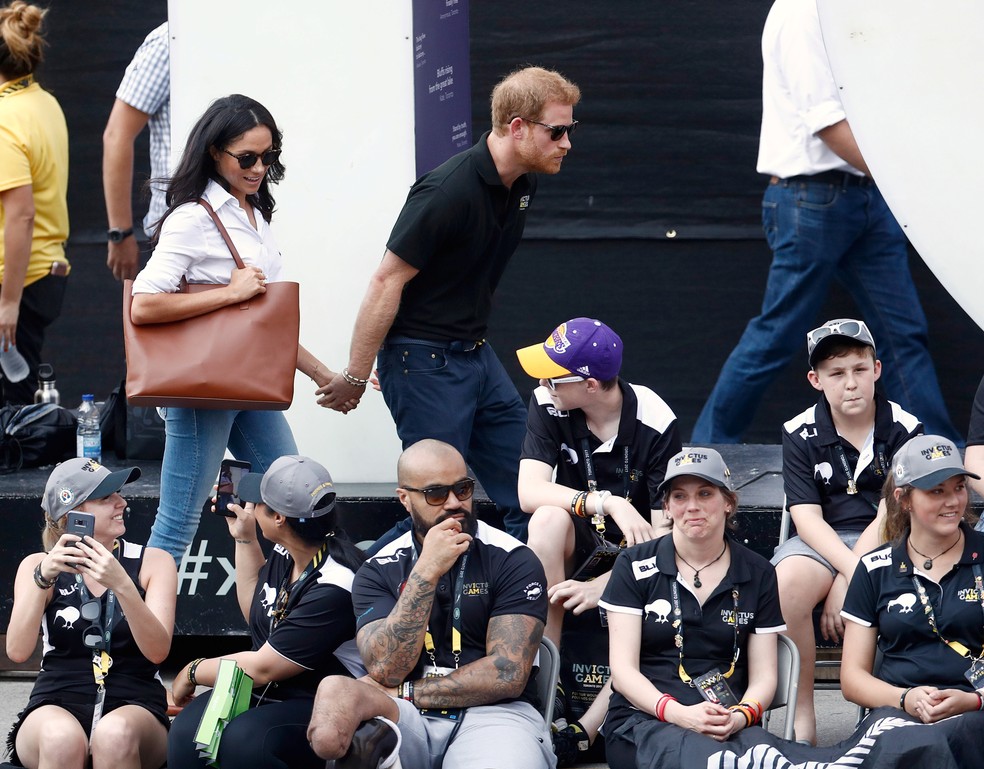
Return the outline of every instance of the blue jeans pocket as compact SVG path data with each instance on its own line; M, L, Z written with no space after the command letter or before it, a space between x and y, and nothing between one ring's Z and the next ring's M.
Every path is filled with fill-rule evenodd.
M778 230L778 204L774 202L763 201L762 206L762 226L765 237L770 249L774 251L776 247L776 238Z
M832 206L836 203L840 194L840 189L837 185L829 184L808 183L797 186L795 197L797 206L807 209L823 210Z

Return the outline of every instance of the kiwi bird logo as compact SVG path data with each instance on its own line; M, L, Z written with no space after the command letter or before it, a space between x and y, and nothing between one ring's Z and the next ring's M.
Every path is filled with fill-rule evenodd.
M668 622L668 615L671 609L669 601L662 599L658 599L645 606L645 619L647 619L650 613L654 614L656 623L664 623Z
M916 595L912 593L904 593L897 598L889 602L885 610L890 613L893 606L900 608L898 613L911 613L916 602Z
M73 606L69 606L57 611L55 615L55 620L61 619L64 623L63 627L67 629L72 629L75 623L81 616L79 609Z
M271 609L276 599L276 590L267 584L263 584L262 591L263 596L260 603L261 607L265 609Z

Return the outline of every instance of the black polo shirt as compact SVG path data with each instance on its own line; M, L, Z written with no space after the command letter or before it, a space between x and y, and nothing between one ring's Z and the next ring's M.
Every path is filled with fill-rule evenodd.
M860 451L839 436L834 426L827 401L822 395L818 403L785 423L782 432L784 491L788 508L801 503L821 505L824 519L836 531L863 531L874 518L888 469L895 453L908 439L923 432L922 424L913 416L877 393L875 397L876 410L872 450L863 458L864 469L856 479L858 494L847 494L848 478L841 456L846 460L852 474L859 463Z
M641 673L662 691L675 696L682 704L689 705L702 701L701 693L682 681L678 674L679 654L674 642L674 618L671 582L677 581L683 624L683 665L688 675L695 677L717 668L723 673L729 669L734 655L735 632L733 587L738 590L738 646L740 651L735 671L728 683L732 690L740 699L748 684L747 645L749 633L777 633L785 629L780 607L775 570L767 560L729 538L731 561L727 574L703 606L687 585L677 580L674 543L671 534L630 548L619 555L599 605L608 611L635 615L642 618L642 638L639 661ZM616 692L609 707L632 707L629 701Z
M328 675L350 675L349 670L361 668L361 661L354 641L355 631L351 592L354 576L351 570L327 556L316 571L290 590L287 616L271 630L272 613L276 608L277 596L285 578L289 580L293 567L293 560L282 546L276 545L259 573L249 616L250 632L254 651L267 642L281 656L303 668L302 672L292 678L277 684L270 696L280 699L295 697L313 697L322 678Z
M913 575L924 586L940 635L948 641L957 641L965 645L975 657L982 652L983 599L975 585L974 565L981 569L984 562L984 535L965 524L960 524L965 536L963 552L959 563L937 583L908 558L905 542L897 546L886 545L862 557L851 581L842 612L844 618L866 627L875 627L879 630L878 645L884 656L877 677L891 684L903 687L925 685L971 691L972 687L964 676L971 662L946 646L933 632L913 581Z
M967 446L980 445L984 444L984 378L982 378L974 398L966 443Z
M579 409L560 411L556 409L545 387L537 387L530 399L527 431L521 458L538 460L556 469L556 482L574 489L588 490L583 457L583 445L586 440L591 452L599 488L626 497L648 522L651 510L660 506L657 490L664 477L668 461L682 448L675 415L667 404L650 388L631 384L619 378L618 382L623 398L618 433L613 439L604 443L588 430L584 413ZM616 542L621 541L621 532L610 518L606 523L606 538ZM624 472L626 446L629 450L628 486Z
M499 530L479 521L477 533L468 552L461 603L462 648L460 666L487 656L486 640L490 618L505 615L529 615L545 623L547 611L546 580L542 566L536 555L518 540ZM355 608L357 629L387 617L395 606L421 549L411 530L386 546L364 564L357 573L353 588L353 603ZM452 611L460 560L439 580L432 607L429 626L435 644L435 658L438 666L455 669L452 653ZM421 679L431 659L423 648L419 659L408 679ZM535 702L535 680L532 675L521 700Z
M486 132L473 147L455 156L419 179L413 186L386 245L389 250L420 271L404 288L401 304L389 333L417 338L444 340L479 340L485 336L493 295L505 268L521 240L529 207L536 190L536 177L531 174L522 175L508 188L503 185L486 143L491 132Z

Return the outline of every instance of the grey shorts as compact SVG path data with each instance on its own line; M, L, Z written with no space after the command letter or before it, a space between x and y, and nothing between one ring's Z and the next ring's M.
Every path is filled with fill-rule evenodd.
M489 706L475 706L467 709L451 745L446 745L455 723L446 719L425 717L407 700L395 699L400 712L398 727L401 734L400 763L407 769L431 769L440 756L444 756L443 769L554 769L556 762L549 731L538 711L530 703L513 702Z
M771 562L773 566L777 566L784 559L791 556L806 556L818 562L828 569L832 576L836 576L837 570L820 554L804 542L798 535L794 535L776 548ZM836 532L841 540L849 549L853 549L860 537L862 532L852 531Z

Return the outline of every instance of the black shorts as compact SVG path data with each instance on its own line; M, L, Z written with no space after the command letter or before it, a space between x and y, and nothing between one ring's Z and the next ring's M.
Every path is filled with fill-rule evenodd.
M23 766L16 754L15 745L16 737L20 727L29 714L42 706L53 705L62 708L71 714L80 724L88 737L92 737L90 733L95 704L93 699L82 701L75 700L72 695L58 696L51 695L31 699L28 704L20 713L7 738L7 750L10 757L10 762L16 766ZM103 716L125 705L137 705L147 710L169 730L170 722L165 711L161 711L145 702L107 697L104 703Z

